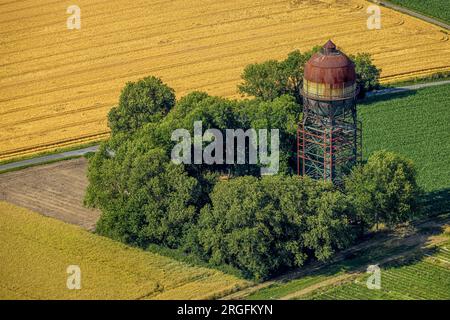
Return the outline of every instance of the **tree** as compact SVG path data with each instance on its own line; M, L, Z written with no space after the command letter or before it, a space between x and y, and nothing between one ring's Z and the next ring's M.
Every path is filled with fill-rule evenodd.
M264 279L281 267L301 265L306 258L301 241L301 236L303 220L299 217L300 213L292 210L284 212L274 206L276 202L271 202L270 194L263 188L259 179L254 177L246 176L218 182L211 195L212 204L202 209L197 230L199 243L204 256L211 263L216 265L229 264L243 271L246 276L258 279ZM300 193L294 196L300 197Z
M89 205L101 209L102 214L97 224L96 232L111 238L143 247L150 243L154 243L173 248L178 247L182 242L184 235L195 221L197 215L195 206L199 192L199 187L197 181L185 172L182 165L176 165L172 163L163 150L142 148L139 139L126 140L112 155L108 152L107 143L103 144L99 152L90 160L88 173L89 183L85 202Z
M345 191L355 213L354 220L360 225L362 230L366 227L371 227L380 223L384 223L390 227L402 222L409 221L419 209L418 200L421 191L416 182L416 171L411 160L405 158L392 152L384 151L377 151L368 160L366 164L355 167L345 181Z
M337 248L343 248L351 242L349 227L345 214L347 209L341 202L343 195L331 186L316 182L310 179L296 176L269 176L261 178L246 176L218 182L211 194L211 204L204 207L201 211L196 233L191 239L197 239L199 246L192 251L200 252L200 256L215 265L228 264L241 270L249 277L256 279L264 279L283 269L301 266L307 258L309 252L313 252L318 259L323 260L328 259ZM324 193L322 200L313 198Z
M301 105L302 103L302 97L300 91L303 85L303 81L304 67L306 63L311 57L316 52L320 51L321 47L319 46L315 46L310 50L302 54L298 49L288 54L287 58L281 62L281 67L285 76L287 79L287 84L286 93L294 97L297 103Z
M284 95L271 101L261 101L257 99L245 101L239 105L239 117L246 128L263 129L269 130L278 128L280 136L280 173L285 173L287 174L295 172L296 139L297 126L300 118L300 109L294 98L289 95Z
M134 132L146 123L156 122L161 120L168 113L175 103L175 97L174 90L166 85L158 78L150 76L135 82L128 82L121 92L118 106L111 109L108 115L108 124L112 131L113 135L118 132L124 132L130 134Z
M357 77L357 83L360 89L360 98L363 98L367 92L371 91L378 88L380 84L379 80L381 69L377 68L373 63L371 57L369 53L359 53L355 55L350 55L349 58L353 61L355 65L355 69Z
M240 93L245 94L259 98L265 101L270 101L285 94L293 96L298 104L302 104L300 90L302 86L303 80L304 65L314 53L321 49L317 46L302 54L298 49L288 54L287 58L283 61L270 60L262 63L258 63L247 65L242 75L243 83L237 86Z
M354 242L356 237L350 225L350 207L345 195L341 192L335 189L328 183L318 182L313 193L309 196L311 203L310 213L307 218L308 231L304 233L305 245L312 249L316 258L322 261L330 259L336 250L344 249Z
M261 63L250 64L246 66L241 76L244 81L238 87L239 93L246 94L266 100L272 100L288 92L287 91L288 81L281 64L275 60L271 60Z

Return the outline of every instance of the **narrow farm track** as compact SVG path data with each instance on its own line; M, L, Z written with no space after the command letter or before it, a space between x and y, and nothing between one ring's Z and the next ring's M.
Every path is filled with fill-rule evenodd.
M2 126L0 133L0 160L85 142L92 137L103 138L108 136L106 114L117 101L120 91L126 82L152 75L160 77L176 90L178 98L193 90L202 90L212 94L238 98L235 86L239 83L242 70L247 64L268 59L280 59L294 49L306 50L331 38L349 53L364 51L372 53L375 63L381 67L383 82L396 81L450 69L450 43L447 35L438 27L382 7L382 29L369 31L366 26L368 2L361 0L274 1L266 0L246 0L219 2L211 0L166 1L81 0L77 3L81 10L82 30L66 30L68 1L47 0L37 3L30 0L14 2L0 0L0 114Z
M368 240L341 252L334 257L328 264L316 262L300 270L285 274L276 278L244 289L233 293L222 298L226 300L237 300L244 299L254 293L278 283L282 283L310 275L319 274L322 269L331 264L336 264L344 260L349 256L356 256L373 248L384 246L401 248L403 245L408 247L395 254L389 254L373 263L385 264L409 256L419 248L430 247L447 242L449 238L437 236L429 236L426 231L432 228L437 228L450 224L450 217L447 215L439 218L435 217L431 219L421 221L414 223L414 230L411 234L401 235L403 234L392 233L384 236L380 234L377 238ZM300 290L293 292L281 297L281 299L297 299L309 294L316 290L326 287L353 280L360 275L365 272L366 264L365 266L343 274L331 275L323 280L315 283Z

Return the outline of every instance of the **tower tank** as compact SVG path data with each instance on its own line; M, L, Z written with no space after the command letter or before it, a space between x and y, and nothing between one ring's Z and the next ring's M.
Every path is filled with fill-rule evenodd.
M329 40L321 49L309 59L305 65L303 83L301 93L303 97L303 119L298 128L297 140L298 160L297 158L298 174L310 176L315 179L329 180L340 184L344 175L348 172L360 157L361 143L360 124L357 119L356 106L356 100L358 89L354 63Z

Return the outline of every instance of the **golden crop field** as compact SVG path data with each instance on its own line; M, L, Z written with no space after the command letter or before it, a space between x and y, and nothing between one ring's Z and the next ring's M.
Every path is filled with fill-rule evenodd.
M247 286L249 282L237 278L211 269L190 266L166 257L136 249L86 231L78 227L39 215L26 209L0 201L0 299L206 299L219 297L234 290ZM69 290L66 283L69 276L67 269L70 264L80 266L81 276L81 288Z
M372 54L375 62L382 70L383 81L401 80L438 71L450 70L450 44L448 35L438 27L385 8L381 10L381 30L369 30L366 23L369 16L366 10L370 3L363 0L245 0L226 1L206 0L78 0L77 4L81 10L81 30L67 30L67 8L74 3L64 0L22 0L18 1L0 0L0 160L108 137L106 114L117 101L121 89L127 81L133 81L148 75L159 76L176 90L178 97L192 90L203 90L216 95L236 97L236 86L245 65L270 59L280 59L294 49L306 50L331 38L347 53L368 52Z

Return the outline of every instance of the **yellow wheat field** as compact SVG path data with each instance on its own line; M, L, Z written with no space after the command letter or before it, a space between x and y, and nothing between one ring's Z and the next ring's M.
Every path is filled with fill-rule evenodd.
M81 8L81 30L68 30L66 26L67 8L73 1L36 0L0 1L0 160L63 146L104 138L108 135L106 113L116 102L121 89L125 83L150 75L159 76L176 90L178 97L192 90L203 90L216 95L235 97L241 71L247 64L272 58L280 59L293 49L306 50L331 38L347 53L370 52L376 64L382 68L383 81L401 80L438 71L450 70L450 44L448 35L438 27L382 7L381 30L368 30L367 25L369 1L359 0L242 0L227 1L205 0L79 0L75 2Z
M248 285L247 281L210 269L190 266L166 257L132 248L106 238L92 234L78 227L36 214L31 211L0 201L0 299L207 299L216 298ZM67 269L70 264L79 266L81 273L81 290L68 290L67 285Z

